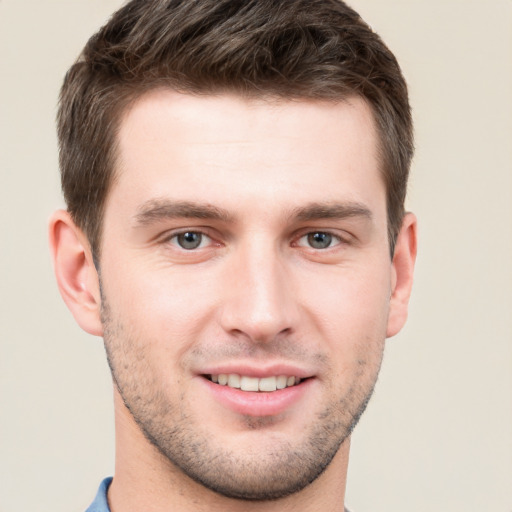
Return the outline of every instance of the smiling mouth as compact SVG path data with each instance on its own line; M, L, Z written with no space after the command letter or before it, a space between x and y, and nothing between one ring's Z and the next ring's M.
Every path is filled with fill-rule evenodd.
M272 392L290 387L297 386L301 381L306 380L293 376L287 376L283 375L260 378L247 376L236 374L212 374L203 376L215 384L226 386L244 391L255 392Z

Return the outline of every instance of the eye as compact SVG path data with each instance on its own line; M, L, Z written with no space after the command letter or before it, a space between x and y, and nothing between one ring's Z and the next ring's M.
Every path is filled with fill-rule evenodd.
M187 231L175 235L170 239L171 243L178 246L183 249L188 250L192 250L196 249L201 248L209 244L211 241L210 237L200 232L194 231Z
M300 246L308 246L314 249L320 250L329 248L340 243L340 238L327 232L318 231L316 232L312 232L305 235L300 238L298 244Z

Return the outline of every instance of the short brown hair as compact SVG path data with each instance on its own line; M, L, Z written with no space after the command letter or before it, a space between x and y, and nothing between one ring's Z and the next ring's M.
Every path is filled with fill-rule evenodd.
M95 257L99 258L102 218L106 197L115 175L116 141L121 116L128 105L150 89L168 87L181 92L196 94L232 92L245 96L270 96L281 98L338 101L353 96L363 97L372 108L380 138L379 148L387 197L388 229L391 253L402 221L409 168L413 152L413 131L406 84L396 59L380 38L350 7L338 0L132 0L123 7L89 40L77 61L68 71L61 91L58 124L62 186L68 209L75 222L86 233Z

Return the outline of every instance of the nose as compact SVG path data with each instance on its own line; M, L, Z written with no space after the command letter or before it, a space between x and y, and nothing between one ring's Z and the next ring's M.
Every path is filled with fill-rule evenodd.
M294 284L290 269L287 266L286 260L275 247L265 247L263 242L255 242L232 255L226 277L221 314L221 325L224 330L232 335L245 337L255 343L267 343L281 336L291 334L296 330L299 317L297 298L294 292Z

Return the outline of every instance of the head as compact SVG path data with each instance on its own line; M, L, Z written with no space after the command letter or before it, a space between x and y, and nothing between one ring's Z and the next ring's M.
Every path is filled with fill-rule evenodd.
M337 0L249 1L219 0L128 2L91 40L66 77L62 91L59 124L63 186L70 213L56 215L52 223L52 242L61 292L83 329L103 337L116 388L116 424L132 424L129 442L122 443L125 453L135 444L163 471L177 472L222 496L248 500L269 500L294 495L329 471L340 471L346 461L348 437L369 400L380 366L385 338L398 332L405 321L415 253L415 220L402 210L412 150L412 128L405 84L394 56L353 10Z
M357 13L339 0L295 0L290 2L225 0L193 1L150 0L146 2L130 2L115 14L103 28L90 39L78 60L70 69L62 87L58 123L62 185L68 209L75 222L86 234L96 260L100 257L103 212L107 195L116 178L117 134L123 115L138 98L153 89L162 87L197 95L211 95L229 92L243 97L323 100L337 102L353 97L360 97L370 106L377 128L381 171L386 189L389 243L391 254L402 221L408 174L413 152L413 132L406 85L395 57Z

